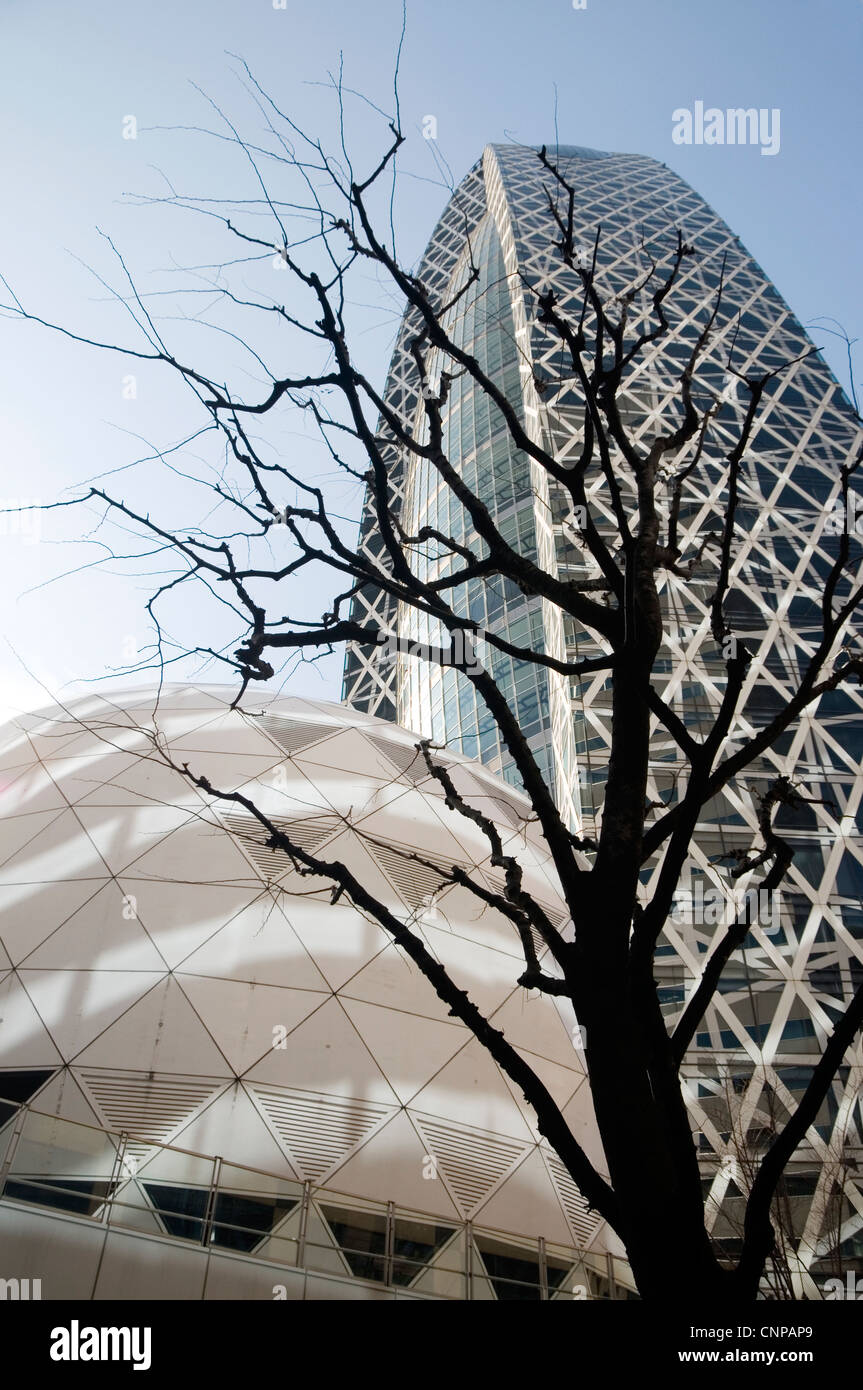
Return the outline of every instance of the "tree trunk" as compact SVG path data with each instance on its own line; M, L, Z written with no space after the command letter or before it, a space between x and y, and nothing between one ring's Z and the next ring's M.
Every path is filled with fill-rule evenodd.
M592 979L600 982L580 1008L579 1017L586 1027L586 1052L593 1102L613 1189L619 1202L622 1237L640 1295L646 1300L668 1302L679 1296L717 1303L747 1303L754 1300L757 1287L744 1288L733 1272L720 1267L706 1231L696 1152L689 1133L683 1134L654 1096L647 1071L648 1048L633 1018L625 980L609 979L606 971L594 969Z

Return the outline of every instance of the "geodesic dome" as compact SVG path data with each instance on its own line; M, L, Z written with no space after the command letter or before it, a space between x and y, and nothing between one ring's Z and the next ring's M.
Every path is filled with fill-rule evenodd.
M125 1226L197 1240L206 1181L179 1149L273 1175L287 1184L263 1224L261 1241L240 1247L263 1258L298 1215L299 1186L341 1194L341 1213L390 1204L432 1219L443 1234L473 1225L495 1235L603 1253L609 1235L540 1137L526 1101L383 929L324 880L301 876L241 804L214 801L163 760L160 749L223 792L243 791L307 850L343 863L402 920L414 923L427 946L536 1070L589 1155L602 1164L575 1021L567 1002L527 993L515 984L524 962L513 925L461 887L446 884L433 866L460 864L493 889L500 881L481 829L447 807L410 733L340 705L256 695L235 711L230 688L188 686L93 696L12 722L2 731L0 849L0 1125L25 1101L36 1115L124 1136L122 1156L109 1144L99 1162L68 1159L71 1141L40 1120L39 1160L17 1153L4 1196L39 1202L52 1181L94 1210L108 1197L125 1207ZM475 763L444 753L439 755L463 796L496 821L505 844L517 844L528 887L563 928L568 916L527 801ZM318 1213L319 1236L333 1244L332 1266L339 1269L339 1222ZM483 1256L488 1268L506 1266L505 1242Z

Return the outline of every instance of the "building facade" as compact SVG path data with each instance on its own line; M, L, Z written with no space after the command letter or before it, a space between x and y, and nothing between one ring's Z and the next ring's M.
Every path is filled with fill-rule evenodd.
M304 878L240 804L213 801L183 777L182 763L223 791L242 791L301 847L348 866L399 920L409 924L543 1077L587 1151L602 1163L578 1033L565 1000L524 1000L516 981L520 945L511 923L438 873L435 866L459 864L494 883L485 837L448 808L409 736L392 724L338 705L256 695L261 704L236 711L231 688L182 686L93 696L0 727L0 1243L9 1297L53 1299L439 1299L512 1300L628 1297L634 1285L619 1241L582 1199L520 1094L382 928L324 879ZM530 808L499 779L453 755L447 767L463 794L495 821L508 844ZM532 836L527 880L556 922L567 916L543 842Z
M618 398L622 420L638 445L679 419L679 376L722 285L721 305L696 379L695 404L715 411L697 469L680 478L686 460L672 460L660 505L667 511L676 480L680 486L679 539L684 556L695 554L725 513L728 453L739 435L748 395L734 372L771 372L741 475L727 620L754 654L734 735L742 737L763 726L794 691L820 636L821 589L846 526L859 553L858 498L850 519L841 505L840 469L857 455L863 432L840 387L772 283L715 211L677 175L657 160L574 147L550 148L574 193L575 254L590 257L599 228L596 287L615 313L626 295L630 330L648 327L653 288L638 287L653 259L668 268L678 229L695 248L665 304L670 332L647 347L624 379ZM794 861L776 903L763 913L728 966L683 1070L715 1234L733 1258L751 1165L803 1091L826 1038L863 975L863 842L861 838L863 703L859 687L848 684L822 701L704 810L677 908L663 935L656 966L669 1025L678 1016L711 948L720 916L734 906L728 869L757 833L758 795L778 776L791 776L806 802L780 810L776 825L794 845ZM417 274L434 302L455 303L443 320L455 343L471 352L515 408L530 437L563 464L577 458L584 438L584 403L562 361L560 341L538 321L537 295L553 290L558 310L576 320L583 296L582 278L562 261L552 205L567 211L559 188L533 148L490 145L449 200ZM443 411L444 449L510 543L559 576L598 577L556 482L515 447L502 419L469 375L457 377ZM863 1156L860 1099L863 1053L858 1039L789 1174L787 1189L792 1279L845 1262L863 1269ZM573 829L590 836L597 828L610 749L610 692L603 672L578 681L486 649L485 655ZM478 759L511 783L518 780L490 718L462 673L423 659L417 652L393 656L392 648L348 648L343 698ZM710 600L716 577L708 564L688 578L659 574L667 634L655 669L656 687L696 738L711 729L725 686L726 656L710 636ZM507 582L474 581L453 592L455 613L518 644L557 656L588 657L601 652L593 637L538 598L527 598ZM384 427L379 442L391 465L392 500L408 535L429 524L461 544L481 546L468 518L426 459L402 456ZM396 342L386 393L388 406L422 439L422 389L409 345L418 323L409 310ZM419 644L439 645L441 631L370 587L354 600L354 617ZM652 734L650 799L669 800L683 768L678 746L660 726ZM587 486L590 514L610 544L618 533L612 498L601 476ZM374 514L365 506L359 546L379 559ZM420 577L441 574L441 562L430 547L413 551ZM632 487L620 470L623 505L632 504ZM444 364L431 358L427 370L432 383Z

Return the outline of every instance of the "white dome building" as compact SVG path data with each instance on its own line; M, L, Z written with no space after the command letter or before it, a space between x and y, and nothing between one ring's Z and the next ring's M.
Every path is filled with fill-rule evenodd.
M242 790L308 850L342 862L401 919L415 922L427 946L537 1071L590 1156L602 1162L575 1022L567 1003L526 992L514 983L523 968L517 935L507 920L411 857L470 868L495 886L485 835L446 805L409 732L341 705L252 695L243 711L228 708L234 692L222 687L167 687L88 697L8 724L0 735L0 1226L9 1276L40 1281L42 1298L518 1298L623 1296L632 1285L618 1241L583 1201L557 1158L540 1139L524 1099L384 930L321 879L300 876L241 805L214 801L165 762L153 742L223 792ZM459 791L496 820L505 843L518 843L528 885L561 925L567 916L527 801L473 762L442 754Z

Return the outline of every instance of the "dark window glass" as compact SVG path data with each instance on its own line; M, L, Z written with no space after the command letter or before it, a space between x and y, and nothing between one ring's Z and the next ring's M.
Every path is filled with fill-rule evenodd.
M539 1260L527 1252L518 1250L487 1238L477 1237L476 1243L490 1281L498 1299L506 1301L535 1301L541 1298Z
M53 1074L52 1069L29 1069L0 1072L0 1126L4 1125L17 1111L21 1105L26 1104Z
M58 1179L39 1176L24 1178L20 1176L6 1181L2 1196L87 1216L93 1215L102 1205L112 1189L112 1184L107 1181L62 1178Z

